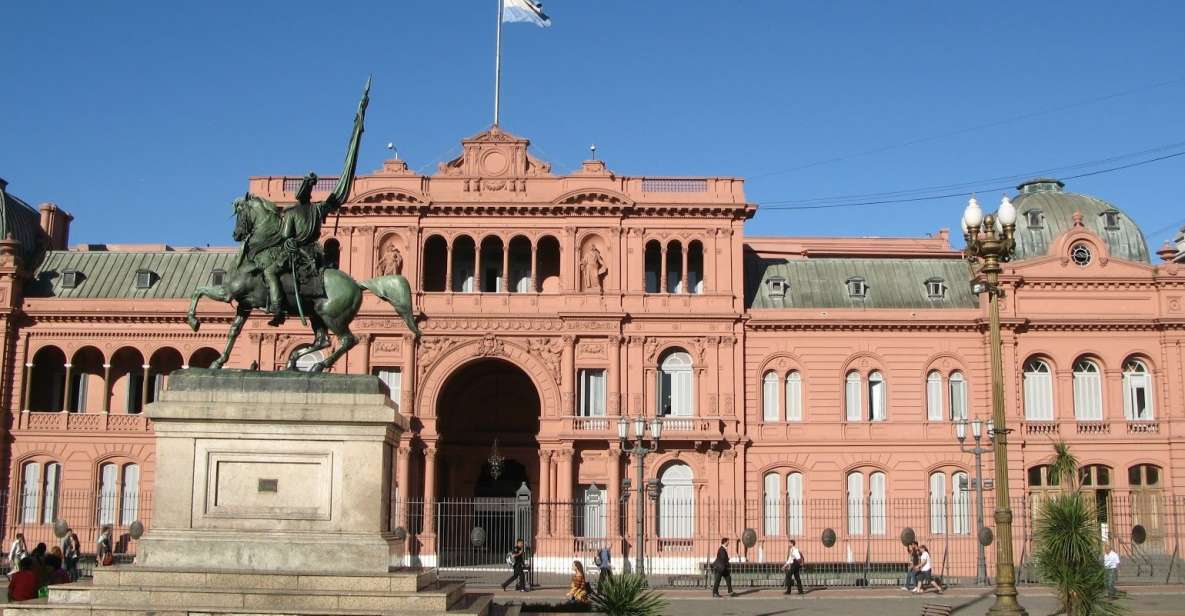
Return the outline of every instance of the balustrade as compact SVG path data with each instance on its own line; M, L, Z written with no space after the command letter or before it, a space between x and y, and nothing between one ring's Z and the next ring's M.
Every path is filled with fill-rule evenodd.
M15 430L20 431L88 432L118 431L123 432L146 432L151 429L147 417L140 415L52 412L35 412L27 411L20 414Z

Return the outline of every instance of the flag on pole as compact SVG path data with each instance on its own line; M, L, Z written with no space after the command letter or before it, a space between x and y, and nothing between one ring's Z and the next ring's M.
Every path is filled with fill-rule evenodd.
M529 22L541 27L547 27L551 26L551 20L542 10L542 4L531 0L503 0L502 22Z

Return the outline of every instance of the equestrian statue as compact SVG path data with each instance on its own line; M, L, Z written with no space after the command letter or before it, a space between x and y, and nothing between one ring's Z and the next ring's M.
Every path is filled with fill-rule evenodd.
M410 286L406 278L398 274L384 275L359 282L326 261L319 242L322 225L348 198L356 174L357 160L370 88L369 79L358 107L342 173L333 192L322 202L312 202L312 194L318 178L312 172L305 177L297 192L295 205L283 208L260 196L248 193L233 202L235 221L233 238L241 244L234 270L226 272L221 285L199 287L192 295L186 323L196 332L201 325L195 313L200 299L206 297L235 305L235 313L224 350L210 367L221 368L227 360L246 320L254 310L264 310L272 316L269 325L278 326L291 314L299 315L302 323L310 323L314 336L312 343L298 346L287 357L286 369L294 370L300 357L331 347L329 332L337 337L338 345L328 356L312 365L310 371L319 372L331 366L358 342L349 326L360 310L363 290L367 290L389 303L417 338L421 335L412 314Z

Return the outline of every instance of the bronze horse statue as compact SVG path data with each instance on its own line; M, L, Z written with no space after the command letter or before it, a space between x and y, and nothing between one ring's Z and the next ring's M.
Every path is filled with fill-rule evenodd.
M331 366L358 342L349 327L360 309L364 289L370 291L390 304L418 339L421 334L412 314L410 285L402 275L385 275L359 282L338 269L322 268L320 273L323 293L306 293L302 288L299 299L300 306L291 290L284 295L289 313L306 312L315 338L311 344L298 347L289 355L285 368L294 370L300 357L331 346L329 332L338 338L338 346L328 356L313 365L310 371L319 372ZM234 239L243 242L238 267L227 272L222 285L198 287L192 295L186 321L195 332L201 325L195 313L199 300L204 297L227 303L234 302L236 310L224 350L210 367L221 368L228 358L247 318L254 309L264 310L268 302L267 288L260 270L252 265L251 256L260 250L275 245L281 232L281 215L276 205L256 195L248 194L234 202L235 224ZM285 275L284 280L286 290L292 285L292 276Z
M196 311L199 300L204 297L235 304L236 311L223 352L211 367L220 369L227 360L246 320L253 310L269 310L274 316L272 324L278 324L285 314L299 314L303 323L307 312L314 335L313 343L299 346L290 353L285 368L293 370L301 357L331 346L329 332L338 337L338 346L324 359L313 364L309 370L319 372L331 366L358 342L349 327L361 307L363 290L369 290L392 306L418 339L420 332L411 313L411 293L408 281L401 275L378 276L360 283L336 268L326 266L317 240L326 217L344 203L353 184L370 86L368 79L358 108L342 174L326 201L312 203L311 196L317 177L309 173L297 194L297 203L283 210L271 201L249 193L234 202L235 225L233 238L242 244L235 268L227 272L221 285L200 287L193 292L186 322L196 332L200 326Z

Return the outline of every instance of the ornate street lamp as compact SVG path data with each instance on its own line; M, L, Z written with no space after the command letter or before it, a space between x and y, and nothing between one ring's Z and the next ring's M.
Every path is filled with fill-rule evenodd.
M505 458L498 453L498 439L495 437L492 447L490 456L487 460L489 467L489 473L492 479L497 481L502 473Z
M1006 419L1004 409L1002 350L999 315L999 299L1004 292L999 286L999 275L1002 271L1001 263L1009 261L1015 246L1014 237L1016 209L1006 195L1002 200L997 214L984 215L975 197L970 199L963 216L962 225L966 242L965 255L969 261L980 263L979 269L972 282L972 289L976 294L987 293L989 301L989 316L992 392L992 407L996 501L994 514L997 538L997 570L995 592L996 599L988 613L994 615L1028 615L1017 600L1011 524L1013 518L1009 500L1009 490Z
M983 422L976 418L971 424L974 446L968 448L963 445L966 438L967 420L961 420L956 423L956 437L960 444L961 451L974 455L976 464L975 483L977 506L977 545L978 551L976 581L976 585L985 585L989 583L987 573L984 534L984 510L983 491L982 454L991 451L991 446L982 448L981 443ZM989 440L994 441L993 429L995 424L989 419L987 426Z
M645 479L645 457L657 451L662 430L662 418L655 418L650 421L650 444L646 444L646 434L647 423L644 417L638 416L633 419L634 433L634 445L626 447L630 422L624 415L618 422L618 435L622 450L625 454L634 456L637 462L636 469L636 480L632 486L637 490L636 519L637 543L635 557L635 570L640 575L644 575L644 538L646 493L648 487ZM623 489L629 490L628 477ZM653 489L657 495L657 485Z

